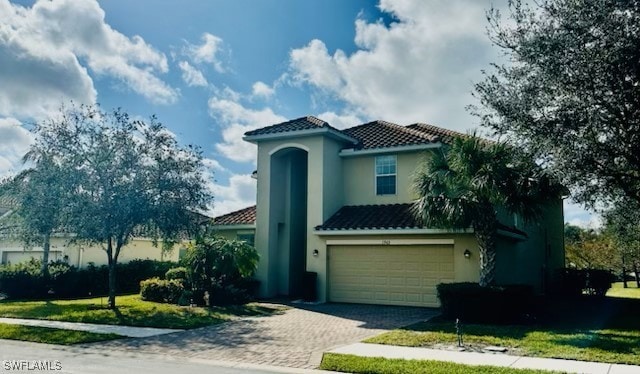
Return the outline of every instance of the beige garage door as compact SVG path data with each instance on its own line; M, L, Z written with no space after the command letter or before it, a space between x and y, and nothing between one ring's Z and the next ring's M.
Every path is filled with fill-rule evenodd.
M436 285L443 282L452 282L454 278L453 245L395 246L368 246L353 245L349 246L329 246L329 300L335 302L438 307L439 303L436 294Z

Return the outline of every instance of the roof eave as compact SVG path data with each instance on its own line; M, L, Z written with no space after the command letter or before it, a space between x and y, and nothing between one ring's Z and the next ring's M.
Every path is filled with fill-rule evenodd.
M358 140L333 129L325 127L313 129L298 130L274 133L254 135L245 135L242 139L248 142L255 143L262 141L285 139L289 138L304 137L318 135L327 135L338 140L353 144L358 144Z
M414 228L381 228L377 229L314 229L314 234L321 236L335 236L358 235L386 235L409 234L425 234L429 235L446 234L469 234L473 233L473 229L436 229Z
M432 142L434 143L418 144L406 145L390 147L371 148L365 149L356 149L350 148L341 150L338 154L342 157L351 157L363 155L376 154L395 153L416 151L432 149L443 147L442 146L443 143L439 142Z
M221 231L228 230L255 230L256 226L255 223L246 223L244 224L215 224L211 227L215 230Z

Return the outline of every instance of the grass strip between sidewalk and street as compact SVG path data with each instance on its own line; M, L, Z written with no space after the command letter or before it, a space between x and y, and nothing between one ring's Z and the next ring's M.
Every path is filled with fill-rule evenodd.
M117 296L116 302L117 308L113 310L106 307L106 297L98 298L67 300L23 301L0 301L0 317L34 319L89 323L144 327L183 329L189 329L218 324L239 316L254 316L267 315L281 311L281 309L253 303L239 306L219 307L210 308L181 306L170 304L152 302L141 300L139 295Z
M321 362L320 369L351 373L402 374L426 373L433 374L449 374L453 373L458 374L549 374L554 372L541 370L519 369L491 366L474 366L440 361L418 360L389 359L377 357L363 357L352 355L329 353L325 353Z
M0 323L0 339L5 339L54 344L67 345L102 341L118 339L124 337L116 334L102 334L86 332L43 327L17 325Z
M471 350L481 351L488 346L498 346L507 348L509 354L534 357L553 358L610 363L640 365L640 320L638 316L640 312L640 299L616 297L586 297L575 299L555 299L545 304L538 314L539 318L532 323L515 325L485 324L463 324L464 345ZM365 340L364 342L390 345L444 349L456 345L457 341L455 322L436 317L428 322L423 322L385 333Z

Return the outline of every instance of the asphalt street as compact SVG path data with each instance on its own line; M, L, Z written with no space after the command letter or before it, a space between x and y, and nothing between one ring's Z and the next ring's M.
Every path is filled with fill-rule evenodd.
M88 348L70 347L42 344L0 340L0 373L45 373L120 374L135 374L152 373L156 374L203 373L237 374L244 373L255 374L278 373L309 373L309 370L283 368L263 367L233 363L225 363L203 360L185 360L178 357L172 357L142 354L138 354L134 352L98 351Z

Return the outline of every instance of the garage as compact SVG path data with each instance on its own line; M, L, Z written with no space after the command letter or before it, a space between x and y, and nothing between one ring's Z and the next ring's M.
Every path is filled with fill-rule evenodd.
M365 241L349 244L332 241L328 247L329 261L329 283L328 287L329 301L336 302L433 307L439 307L439 302L436 293L436 285L445 282L452 282L454 278L453 242L445 244L396 245L391 241L386 241L384 245L374 245Z

